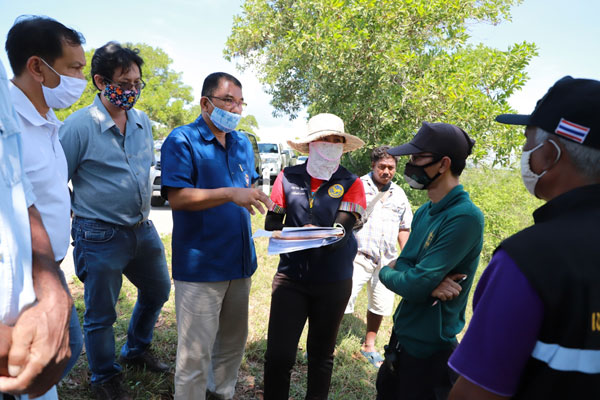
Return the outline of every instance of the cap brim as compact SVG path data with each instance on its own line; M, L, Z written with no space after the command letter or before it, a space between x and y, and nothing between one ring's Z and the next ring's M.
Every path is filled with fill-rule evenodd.
M506 124L517 125L530 125L531 115L515 114L501 114L496 117L495 120L500 123Z
M424 151L411 143L407 143L402 145L391 148L387 150L387 153L393 156L409 155L414 154L421 153Z

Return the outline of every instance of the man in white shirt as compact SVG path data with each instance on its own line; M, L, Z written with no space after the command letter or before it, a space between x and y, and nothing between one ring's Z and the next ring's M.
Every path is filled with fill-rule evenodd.
M53 386L59 379L70 355L68 343L68 327L72 300L61 282L50 243L39 213L33 205L35 196L22 168L21 155L21 137L16 120L16 115L9 98L5 69L0 62L0 398L7 399L11 393L24 400L31 396L46 400L57 399L56 391Z
M396 171L397 158L386 153L390 146L382 146L371 150L371 172L361 177L367 200L366 222L360 230L355 230L358 247L358 252L354 261L353 282L352 293L345 314L353 313L356 299L363 286L367 284L368 301L366 335L360 352L376 369L382 364L383 358L375 347L375 340L383 318L392 314L394 302L394 293L385 287L379 280L379 272L383 266L391 264L398 256L396 244L402 249L408 240L413 214L407 198L402 188L392 181Z
M21 126L23 149L23 167L36 197L36 207L41 215L42 221L50 239L55 259L59 264L65 258L69 246L70 226L70 198L68 186L67 162L58 135L59 128L62 124L55 115L53 109L68 107L80 97L87 84L82 71L86 63L85 56L82 46L84 40L81 34L48 17L28 16L17 21L7 35L6 48L11 66L15 76L9 84L10 95ZM63 374L67 373L75 364L83 346L83 339L75 307L73 307L70 328L70 345L72 357ZM61 277L65 280L61 270Z

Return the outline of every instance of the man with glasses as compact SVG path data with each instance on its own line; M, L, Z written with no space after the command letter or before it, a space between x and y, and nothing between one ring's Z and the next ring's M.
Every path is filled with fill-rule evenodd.
M379 371L376 385L378 393L377 399L445 399L457 376L446 365L448 358L457 344L456 336L466 324L464 316L470 288L474 279L483 240L483 214L471 201L468 194L459 183L459 177L463 170L474 143L462 129L450 124L424 122L411 142L388 150L388 154L395 156L411 155L404 169L404 177L412 188L426 190L430 200L418 209L414 216L408 241L396 263L382 268L379 275L380 281L389 289L401 296L402 300L395 313L393 331L385 353L385 361Z
M86 350L90 368L92 389L98 399L130 399L121 382L121 366L115 361L113 325L117 317L115 309L124 275L138 288L138 298L131 317L126 342L121 349L120 362L156 372L165 372L169 367L155 358L149 350L154 326L163 305L169 297L170 283L162 241L148 217L151 197L150 168L154 160L152 130L147 114L133 108L144 86L141 69L143 61L136 50L121 47L118 43L110 42L96 50L91 61L91 74L95 87L100 91L91 105L72 114L59 131L68 164L68 175L73 185L72 208L74 215L71 232L74 242L74 259L77 276L84 283L85 299L84 331Z
M259 177L255 170L253 149L247 137L235 130L244 106L241 83L234 76L224 73L213 73L206 78L203 85L201 102L202 114L193 123L174 129L164 142L161 149L162 183L162 196L169 199L173 212L172 263L178 331L178 342L175 381L175 398L195 400L208 398L233 399L238 370L240 366L248 332L248 302L252 275L258 266L252 238L250 216L255 214L254 208L264 214L265 210L261 204L268 204L271 200L260 190L251 186Z

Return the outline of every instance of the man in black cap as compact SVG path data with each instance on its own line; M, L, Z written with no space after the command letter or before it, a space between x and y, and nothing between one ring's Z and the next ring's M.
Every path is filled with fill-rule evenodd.
M381 282L389 289L403 297L395 313L393 330L377 380L378 399L445 399L457 375L447 367L447 359L457 345L456 335L464 328L468 294L474 278L483 242L483 214L472 202L460 183L459 178L474 143L462 129L450 124L424 122L411 142L388 150L389 155L411 155L404 171L404 177L412 188L426 190L430 200L416 211L411 228L411 235L395 265L382 268L379 275Z
M496 118L498 122L526 126L521 168L524 184L530 193L548 202L533 213L535 224L510 237L501 243L481 278L474 296L474 314L463 341L449 361L449 366L461 375L450 395L450 399L495 399L506 398L529 399L600 399L600 248L597 235L600 227L600 81L565 77L558 81L537 104L531 115L501 115Z

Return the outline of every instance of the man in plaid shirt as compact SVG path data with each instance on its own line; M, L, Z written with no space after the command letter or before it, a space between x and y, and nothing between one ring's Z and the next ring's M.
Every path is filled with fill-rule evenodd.
M372 172L361 177L365 191L367 202L367 219L362 228L354 233L358 243L358 252L354 261L353 284L352 293L348 304L345 313L352 313L357 296L365 283L367 284L368 302L366 337L362 345L361 352L370 363L377 367L383 362L383 358L375 348L375 341L383 316L388 316L392 314L394 301L394 293L385 287L379 280L378 276L381 268L393 262L398 257L397 242L401 251L408 238L413 215L407 198L403 190L392 181L396 171L397 159L387 153L388 145L374 148L371 154Z

